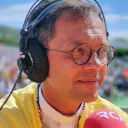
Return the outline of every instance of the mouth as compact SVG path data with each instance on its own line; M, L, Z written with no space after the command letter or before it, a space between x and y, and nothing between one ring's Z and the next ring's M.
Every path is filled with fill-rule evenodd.
M90 84L90 85L99 83L100 79L94 78L96 79L85 79L79 80L76 82L83 84Z

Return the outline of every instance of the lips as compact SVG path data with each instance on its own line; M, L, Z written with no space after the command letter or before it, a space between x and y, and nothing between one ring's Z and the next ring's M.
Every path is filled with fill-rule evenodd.
M94 79L82 79L77 81L77 82L85 84L95 84L101 80L97 78L92 78Z

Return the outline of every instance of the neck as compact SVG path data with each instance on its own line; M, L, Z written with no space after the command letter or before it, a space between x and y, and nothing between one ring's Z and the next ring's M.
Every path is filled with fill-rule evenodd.
M47 103L53 108L57 111L64 115L71 115L75 114L75 113L79 108L81 104L80 102L72 101L74 100L69 100L69 97L68 99L63 97L59 94L54 92L54 91L51 90L47 84L46 86L44 82L42 86L41 84L41 88L42 94Z

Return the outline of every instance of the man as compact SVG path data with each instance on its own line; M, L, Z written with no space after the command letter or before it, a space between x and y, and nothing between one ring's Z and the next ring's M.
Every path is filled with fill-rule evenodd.
M37 25L35 30L35 34L40 43L45 47L49 65L49 70L48 75L44 81L39 84L33 83L22 89L14 91L12 95L0 113L0 128L66 128L83 128L85 120L90 114L98 109L107 108L118 112L123 119L128 125L128 115L124 112L109 102L99 96L98 91L104 80L107 71L107 67L108 63L112 60L114 53L114 49L110 45L107 39L106 31L105 26L97 9L90 3L77 0L64 0L61 4L57 6L49 12L45 18ZM36 10L30 18L30 23L33 21L39 11L35 9ZM40 52L34 49L32 49L36 52ZM3 98L0 102L2 103L4 100ZM39 7L41 9L41 3Z

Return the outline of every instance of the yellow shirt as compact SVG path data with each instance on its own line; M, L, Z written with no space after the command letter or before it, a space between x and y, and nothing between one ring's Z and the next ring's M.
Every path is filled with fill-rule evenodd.
M36 100L36 90L37 84L35 83L33 83L24 88L14 91L13 93L4 107L0 113L0 128L41 128L43 127L39 117L37 105ZM86 106L84 111L79 121L79 128L83 128L84 123L89 114L97 110L98 109L102 109L107 108L115 111L123 118L127 125L128 127L128 115L120 109L108 101L104 99L99 96L95 102L90 103L86 103ZM6 98L5 96L4 98L0 100L0 106Z

